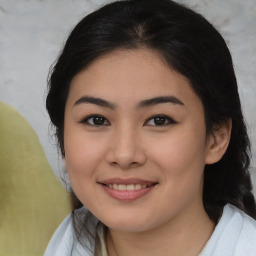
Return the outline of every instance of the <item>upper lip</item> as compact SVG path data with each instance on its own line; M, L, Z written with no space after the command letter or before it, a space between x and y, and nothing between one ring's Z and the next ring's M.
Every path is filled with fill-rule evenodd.
M138 178L130 178L126 179L120 178L112 178L104 180L98 182L98 183L105 184L125 184L123 185L133 184L150 185L157 183L156 181L143 180Z

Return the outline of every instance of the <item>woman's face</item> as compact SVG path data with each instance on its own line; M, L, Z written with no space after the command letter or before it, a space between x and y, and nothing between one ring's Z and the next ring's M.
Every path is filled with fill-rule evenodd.
M202 204L203 170L209 153L209 145L206 134L203 107L199 99L192 89L187 79L169 68L156 53L146 50L121 51L121 50L100 58L78 74L72 80L65 111L64 136L65 160L72 187L75 193L82 203L100 220L109 227L113 229L127 231L145 231L170 222L182 216L189 216L199 209L203 209Z

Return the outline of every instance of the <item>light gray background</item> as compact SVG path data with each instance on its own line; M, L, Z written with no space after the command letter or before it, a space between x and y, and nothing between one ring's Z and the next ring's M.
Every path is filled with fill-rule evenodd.
M49 120L45 108L46 82L49 68L56 58L64 42L74 25L85 15L105 3L111 1L101 0L0 0L0 101L13 105L30 123L37 133L50 163L55 173L60 170L62 165L54 144L54 140L49 137ZM253 159L252 163L253 179L256 184L255 172L256 168L256 94L256 0L177 0L177 2L186 4L201 13L217 27L227 41L232 54L238 81L240 94L244 112L248 125L253 147Z

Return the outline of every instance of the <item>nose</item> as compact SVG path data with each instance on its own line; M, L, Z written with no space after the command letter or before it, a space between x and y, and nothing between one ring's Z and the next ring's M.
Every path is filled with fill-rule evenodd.
M116 166L122 169L127 169L143 165L146 161L146 154L143 149L139 134L133 128L124 127L115 131L112 136L109 149L106 156L106 159L111 165Z

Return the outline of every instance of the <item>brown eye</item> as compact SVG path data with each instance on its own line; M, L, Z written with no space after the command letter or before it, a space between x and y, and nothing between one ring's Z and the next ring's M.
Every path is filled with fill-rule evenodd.
M167 116L163 115L156 115L158 116L151 117L151 118L147 120L146 125L153 126L165 126L176 123L173 119Z
M166 118L162 117L157 117L153 119L155 125L165 125L166 123Z
M88 117L83 120L82 123L83 123L93 126L102 126L109 125L109 121L105 118L103 116L97 115L92 115Z

